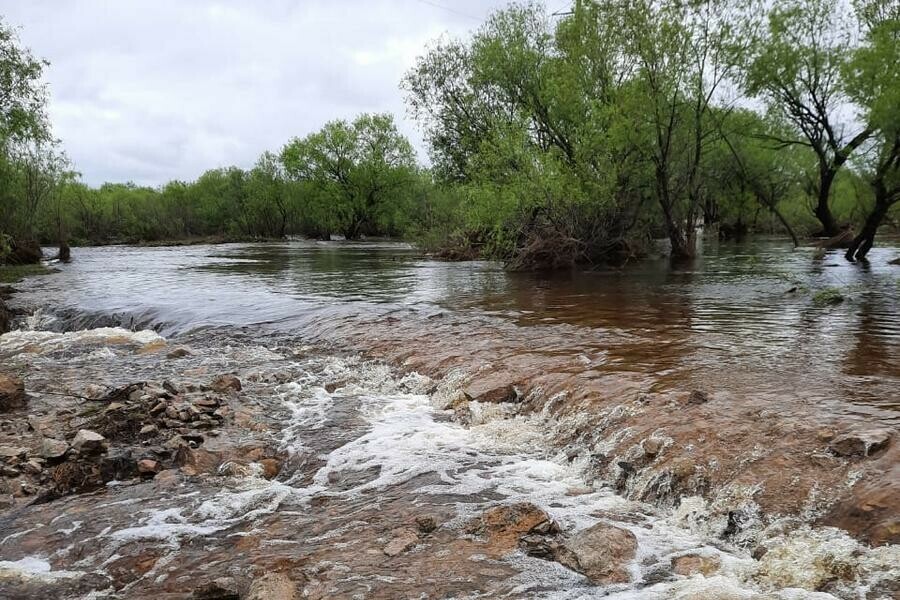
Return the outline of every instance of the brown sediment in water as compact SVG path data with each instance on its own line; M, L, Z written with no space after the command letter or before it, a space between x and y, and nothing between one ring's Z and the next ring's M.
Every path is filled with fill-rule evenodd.
M742 541L742 530L787 518L799 523L836 526L871 546L900 543L900 462L895 413L872 416L846 413L839 402L805 395L801 389L784 389L782 394L756 393L743 387L694 389L704 374L686 378L673 359L671 368L651 373L629 366L630 359L639 366L652 354L657 365L665 363L666 347L638 347L613 339L599 340L574 327L521 327L496 323L486 326L441 314L425 318L413 315L393 316L360 324L361 319L349 320L329 333L329 338L401 368L439 378L460 370L469 381L460 398L450 401L459 416L469 401L509 403L511 415L545 415L554 431L554 444L572 459L589 459L596 477L607 481L628 498L674 508L684 497L703 496L720 519L713 523L721 537ZM841 443L860 442L869 435L880 441L859 451L842 450ZM792 374L777 375L788 382Z
M247 597L255 589L293 589L311 598L486 597L530 598L542 589L579 589L589 596L594 584L575 573L582 572L598 582L629 584L635 568L642 573L641 587L667 581L675 585L708 585L673 570L680 552L643 549L641 565L634 565L635 551L657 527L647 507L596 492L599 488L569 489L553 498L546 514L490 488L467 493L426 491L444 483L439 472L429 469L387 485L374 486L386 465L324 469L329 457L368 433L359 394L370 394L392 376L386 369L357 382L363 363L341 371L316 357L316 350L295 348L283 337L200 333L182 341L190 347L173 349L147 331L95 330L69 336L36 332L8 345L15 373L26 379L30 405L6 417L0 445L23 445L31 456L42 451L42 436L69 440L86 424L104 433L110 446L93 458L74 455L65 461L83 465L130 451L131 465L150 450L161 464L149 471L106 477L37 504L38 492L22 490L0 517L0 548L9 563L45 556L50 574L26 574L0 563L0 594L20 598L77 597L93 590L110 590L114 597L201 597L205 589L222 597ZM477 398L501 401L521 414L545 412L548 427L559 421L556 443L562 449L597 461L597 476L608 477L628 496L642 497L635 482L648 475L672 471L688 486L648 500L669 506L689 491L713 497L718 472L696 462L678 462L687 452L673 445L698 436L723 441L715 430L717 394L671 395L658 391L641 396L648 381L615 375L586 377L583 360L512 352L504 359L488 339L501 340L496 330L441 344L420 337L409 354L398 342L411 343L397 321L372 323L347 341L409 368L447 377L431 394L458 391L463 395L449 398L459 417L477 416ZM599 571L565 548L576 532L548 522L559 507L570 507L582 497L592 499L584 507L609 530L624 536L617 568ZM282 395L313 372L312 382L335 400L321 424L285 433L295 422ZM647 437L643 431L608 445L601 461L595 442L625 428L664 428L673 441L643 444L641 451L656 457L648 467L619 450ZM549 562L545 550L570 569L529 574L536 568L517 553L523 544ZM200 408L229 407L212 434L198 414L181 415L187 402ZM845 571L853 584L860 568L839 563L805 586L811 589ZM478 372L457 390L451 369L484 367L492 355L492 369ZM180 442L170 456L155 451L173 438L191 439L202 434L198 447ZM627 457L635 468L620 482L614 471ZM23 465L15 484L51 485L47 480L30 481ZM292 453L278 447L279 438L302 443ZM159 429L143 439L133 433L151 422ZM642 423L644 414L666 415L664 420ZM92 397L102 388L104 404L78 397ZM618 402L599 402L600 393L613 394ZM263 479L267 459L279 462ZM693 597L735 597L699 591ZM642 538L637 543L623 528L633 528ZM471 461L500 461L496 455ZM722 584L711 579L706 590ZM666 439L657 430L651 440ZM702 413L706 420L685 418ZM162 398L167 408L156 412Z

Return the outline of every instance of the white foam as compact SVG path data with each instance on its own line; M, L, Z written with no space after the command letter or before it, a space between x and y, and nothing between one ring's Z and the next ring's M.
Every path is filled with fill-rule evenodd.
M62 570L53 572L51 564L44 557L38 556L28 556L16 561L0 561L0 579L4 578L13 577L24 579L35 579L45 581L53 581L59 579L69 579L83 576L83 572Z
M113 344L130 344L140 346L144 346L148 344L165 343L165 339L153 331L145 330L135 332L116 327L112 328L100 328L61 333L47 331L15 330L0 336L0 353L7 354L15 354L25 351L40 354L87 345L98 345L107 346Z

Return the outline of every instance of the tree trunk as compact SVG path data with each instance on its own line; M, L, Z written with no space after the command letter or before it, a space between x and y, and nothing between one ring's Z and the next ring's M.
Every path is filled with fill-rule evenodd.
M892 203L888 200L884 194L876 192L876 202L872 211L868 216L862 229L858 235L853 239L850 246L845 254L845 258L852 262L856 260L865 260L866 256L873 246L876 233L887 213Z
M666 230L671 246L671 256L677 259L694 257L694 250L692 242L693 236L686 236L676 220L672 210L672 203L669 196L668 181L667 174L664 169L657 167L656 172L657 197L663 212Z
M795 232L792 227L780 211L776 207L772 206L771 209L772 211L783 226L791 238L795 249L800 245L799 240Z
M818 193L817 204L814 210L815 215L822 225L822 237L835 237L841 232L831 211L829 203L832 184L836 173L833 169L827 168L820 169L820 179L818 189Z

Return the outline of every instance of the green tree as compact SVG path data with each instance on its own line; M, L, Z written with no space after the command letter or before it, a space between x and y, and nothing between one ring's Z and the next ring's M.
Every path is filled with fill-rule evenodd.
M874 202L859 233L855 236L846 253L847 260L864 259L874 244L876 233L893 205L900 201L900 5L882 0L870 0L857 3L856 7L865 31L865 41L855 52L846 66L847 78L847 93L861 108L860 118L867 122L873 131L873 141L862 171L873 189Z
M854 43L852 35L854 21L839 0L777 0L768 14L768 26L764 34L756 41L747 66L745 84L749 94L766 100L770 109L793 126L794 135L772 138L785 146L800 145L810 148L817 158L817 166L810 186L815 203L814 214L821 224L824 236L836 236L840 229L831 209L832 189L836 176L850 158L873 134L873 128L868 123L857 127L843 118L850 100L843 78Z
M327 201L329 213L347 239L357 239L363 235L375 235L389 232L393 229L391 205L399 201L413 179L416 167L412 145L398 131L391 115L362 114L351 123L341 120L329 122L320 130L301 139L295 138L284 147L281 153L281 160L288 176L296 182L303 182L307 191L316 197Z

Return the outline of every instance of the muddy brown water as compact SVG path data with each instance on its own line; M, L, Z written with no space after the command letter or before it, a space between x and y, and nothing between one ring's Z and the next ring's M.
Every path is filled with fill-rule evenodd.
M4 364L29 374L36 409L52 410L54 398L39 395L55 387L80 390L87 381L118 385L145 379L202 380L220 372L236 371L248 383L241 398L263 426L246 437L208 443L237 445L263 440L289 457L278 479L207 477L164 482L120 482L100 491L22 509L0 518L0 597L190 597L197 583L221 575L243 579L273 570L290 572L308 597L327 598L754 598L886 598L896 592L897 546L869 549L836 529L779 524L765 535L770 551L758 561L738 538L726 540L704 522L702 505L660 506L627 499L608 482L588 475L590 451L574 460L554 445L573 421L559 421L554 432L540 414L517 414L493 405L475 406L470 427L452 421L433 396L453 392L454 369L473 361L600 389L664 394L705 389L736 410L777 406L781 424L813 419L894 427L900 422L900 267L887 264L899 251L891 246L874 249L868 265L848 265L837 252L818 257L812 249L794 250L779 239L707 246L695 262L674 266L663 258L612 269L549 276L507 273L491 262L447 263L432 261L404 244L303 242L162 248L117 247L76 249L62 272L26 282L14 302L40 309L26 325L35 328L0 340ZM632 529L640 545L628 585L597 586L555 563L499 551L488 541L465 533L466 523L492 505L530 500L548 512L568 534L602 520ZM395 531L420 513L436 517L440 527L407 553L387 558L382 550ZM171 346L186 345L194 354L174 363L142 350L147 340L108 327L158 331ZM723 565L715 575L686 577L670 573L670 560L688 552L716 558ZM839 304L822 303L816 294L834 287L845 299ZM386 358L389 366L358 358L362 355ZM756 452L735 440L734 453Z
M265 326L326 342L332 326L343 321L359 322L387 315L415 319L445 312L474 333L502 322L528 328L541 353L552 355L602 354L600 369L651 374L660 386L742 390L825 406L831 411L870 415L897 423L900 394L900 267L888 264L900 251L889 243L874 250L868 264L849 264L836 250L821 257L811 248L794 249L782 240L766 240L743 243L708 244L696 261L674 266L664 257L616 268L549 276L504 272L499 264L487 262L446 263L429 260L405 244L296 243L155 248L112 247L75 250L75 261L51 278L33 280L22 300L58 313L70 309L76 324L107 323L153 328L167 335L209 325ZM846 298L838 305L816 301L816 294L834 289ZM581 344L568 345L573 327Z

